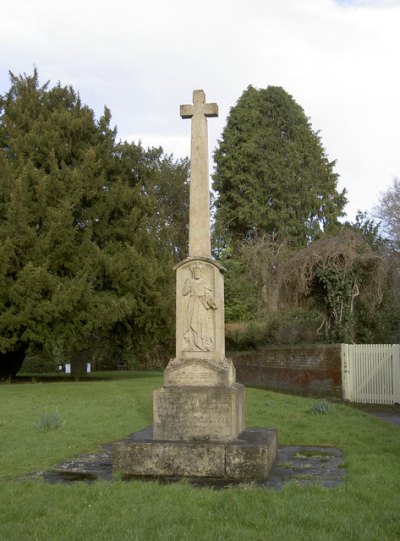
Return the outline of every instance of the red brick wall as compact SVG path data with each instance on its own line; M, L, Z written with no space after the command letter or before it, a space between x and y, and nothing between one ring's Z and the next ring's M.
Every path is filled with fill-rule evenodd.
M228 355L233 361L236 368L237 381L249 386L261 387L273 390L305 395L324 396L342 396L341 385L341 347L339 343L330 345L286 346L267 347L253 352L232 352Z

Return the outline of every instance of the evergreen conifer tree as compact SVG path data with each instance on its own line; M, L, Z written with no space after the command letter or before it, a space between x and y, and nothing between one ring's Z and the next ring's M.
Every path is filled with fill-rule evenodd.
M219 234L228 232L235 242L264 235L287 240L294 246L303 246L325 233L334 232L346 201L344 192L337 192L337 175L334 171L334 162L330 162L322 146L318 133L314 132L303 110L284 89L272 86L259 90L249 86L231 110L215 155L216 168L213 187L219 193L216 202L216 227Z
M170 347L173 339L173 250L165 241L162 216L157 222L154 216L164 214L154 187L166 176L175 179L177 185L184 186L187 178L187 166L162 155L162 151L146 150L139 145L116 141L116 130L110 128L111 113L106 107L102 117L97 121L92 110L81 103L79 96L71 87L40 85L37 70L30 76L11 76L11 88L0 100L0 352L4 354L21 350L34 343L52 354L57 349L74 361L75 367L85 361L85 353L107 343L113 345L115 354L149 351L156 346Z

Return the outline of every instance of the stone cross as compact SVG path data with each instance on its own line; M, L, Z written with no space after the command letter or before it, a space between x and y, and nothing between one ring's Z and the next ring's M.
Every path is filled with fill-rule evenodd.
M178 478L182 477L241 481L265 480L276 456L276 431L264 429L245 430L244 385L236 382L236 372L232 360L225 357L224 328L224 267L211 259L210 241L207 133L207 116L218 116L217 104L206 104L203 90L195 90L193 96L193 105L181 105L180 112L182 118L192 118L189 257L176 265L176 357L170 360L164 372L164 385L153 392L153 430L136 433L132 441L116 443L113 448L113 470L127 477Z
M208 145L207 128L207 117L218 117L218 107L216 103L206 103L204 90L193 90L193 105L180 105L180 116L185 119L192 118L191 133L191 168L190 191L189 224L189 257L211 257L210 228L209 201Z

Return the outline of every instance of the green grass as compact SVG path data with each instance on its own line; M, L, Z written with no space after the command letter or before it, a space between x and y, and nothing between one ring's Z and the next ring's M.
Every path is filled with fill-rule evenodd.
M183 483L162 486L151 482L97 482L93 484L51 485L39 480L21 481L15 478L32 471L47 468L57 462L95 449L101 443L118 439L152 423L152 389L162 384L160 374L142 374L138 377L105 381L41 383L0 386L0 539L6 541L36 540L41 541L169 540L342 541L393 541L400 538L399 498L400 494L400 429L339 403L329 415L314 415L310 413L314 400L253 389L246 389L246 427L277 427L279 444L298 444L340 447L344 452L348 474L347 481L334 490L316 486L300 487L292 483L279 492L246 486L217 491L206 488L199 489ZM58 412L62 425L56 430L38 431L34 425L44 414Z

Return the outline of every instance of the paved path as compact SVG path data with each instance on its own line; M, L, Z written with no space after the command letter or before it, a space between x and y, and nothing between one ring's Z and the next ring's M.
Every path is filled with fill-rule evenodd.
M400 427L400 405L384 405L362 404L355 404L352 406L359 410L369 414L377 417L385 421Z
M381 410L376 410L374 409L367 412L386 421L400 427L400 411L398 412L393 412Z

